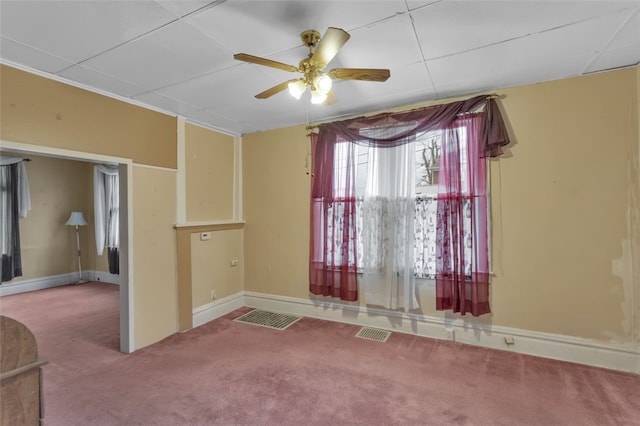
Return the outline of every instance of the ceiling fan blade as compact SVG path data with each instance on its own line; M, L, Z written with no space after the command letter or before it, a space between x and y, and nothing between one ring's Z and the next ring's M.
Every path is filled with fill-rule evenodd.
M242 53L234 54L234 59L242 61L275 68L291 72L297 72L298 68L294 66L264 58Z
M281 83L266 90L254 96L259 99L265 99L270 97L278 93L287 89L289 83L298 81L300 79L293 79Z
M378 69L356 68L336 68L329 71L328 74L332 79L355 80L383 82L390 78L390 71L387 69Z
M313 59L318 63L321 69L325 67L334 57L338 52L342 46L346 43L350 36L347 32L339 28L329 27L320 40L313 55Z
M326 100L323 103L323 105L328 106L334 104L339 100L333 91L334 90L332 90L328 92Z

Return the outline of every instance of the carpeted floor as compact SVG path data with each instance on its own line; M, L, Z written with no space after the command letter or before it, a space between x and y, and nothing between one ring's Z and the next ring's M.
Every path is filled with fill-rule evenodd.
M332 425L355 424L378 425L640 425L640 376L511 353L393 333L385 344L356 338L357 326L304 318L282 331L232 321L250 308L244 308L183 334L177 334L131 355L118 354L118 296L112 285L93 283L0 298L1 313L24 322L36 335L41 355L51 361L45 368L45 425ZM35 312L30 309L40 301L45 302Z

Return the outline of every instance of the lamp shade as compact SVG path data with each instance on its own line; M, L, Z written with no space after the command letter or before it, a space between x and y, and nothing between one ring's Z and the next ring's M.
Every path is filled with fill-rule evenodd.
M68 220L65 225L72 226L82 226L87 225L87 223L84 217L82 212L72 212Z

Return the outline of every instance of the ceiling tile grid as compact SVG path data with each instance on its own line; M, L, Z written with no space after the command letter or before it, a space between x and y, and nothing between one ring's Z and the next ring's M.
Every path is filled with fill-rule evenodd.
M0 60L4 63L161 110L230 134L241 134L293 125L346 117L419 102L574 76L633 65L640 63L640 0L502 1L462 0L359 0L352 1L150 0L122 1L110 0L30 1L0 0ZM246 53L297 66L310 53L299 38L302 31L313 28L323 34L328 27L344 28L352 36L327 68L388 68L392 74L386 82L335 81L333 90L339 101L331 106L310 105L308 92L299 101L292 98L286 90L267 99L255 99L256 94L300 74L233 60L234 53Z

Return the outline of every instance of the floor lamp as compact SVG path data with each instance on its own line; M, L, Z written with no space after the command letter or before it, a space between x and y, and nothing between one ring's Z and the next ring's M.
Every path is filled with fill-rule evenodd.
M75 226L77 247L78 264L79 274L79 280L74 283L79 284L87 282L87 280L82 280L81 255L80 247L79 230L79 226L83 226L88 225L84 217L82 212L72 212L68 220L65 225L70 226Z

